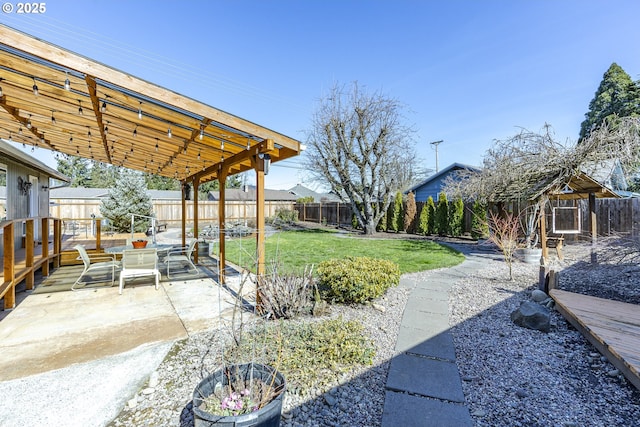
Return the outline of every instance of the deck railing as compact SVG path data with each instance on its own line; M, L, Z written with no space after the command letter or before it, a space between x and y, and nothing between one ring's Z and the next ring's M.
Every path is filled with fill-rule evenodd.
M49 274L50 262L55 268L59 267L61 248L61 222L58 218L46 217L25 218L6 220L0 223L0 230L2 234L2 274L0 278L0 298L4 298L4 308L13 308L15 304L15 287L24 280L28 291L34 288L34 273L40 268L44 277ZM41 240L36 234L36 224L39 224Z

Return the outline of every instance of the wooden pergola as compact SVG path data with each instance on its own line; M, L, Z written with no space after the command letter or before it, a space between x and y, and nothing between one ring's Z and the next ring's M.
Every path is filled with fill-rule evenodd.
M217 179L220 184L219 221L220 231L220 273L225 270L225 181L228 176L251 170L255 170L257 189L257 236L258 274L264 273L264 180L270 164L299 154L304 146L297 140L105 65L0 24L0 137L15 142L167 177L178 179L184 186L193 185L195 195L200 184ZM198 236L198 200L193 197L194 236ZM183 244L186 228L186 189L183 193L182 212Z

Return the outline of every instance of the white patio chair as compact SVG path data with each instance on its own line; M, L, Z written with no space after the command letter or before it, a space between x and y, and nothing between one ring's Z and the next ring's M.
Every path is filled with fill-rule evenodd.
M122 294L124 286L125 279L153 275L155 278L155 285L156 291L159 287L160 273L158 266L158 259L157 252L155 248L143 249L125 249L122 254L122 269L120 273L119 286L119 294Z
M198 270L192 260L193 251L194 251L197 241L193 240L188 246L184 247L176 248L168 251L167 255L164 260L164 261L167 266L167 276L171 279L171 265L178 263L182 265L185 264L190 268L186 271L193 271L192 275L198 274Z
M76 291L75 287L80 284L86 285L89 282L83 282L82 279L88 273L100 270L105 271L111 269L111 286L113 286L115 281L115 271L121 267L120 263L116 259L115 254L101 254L89 255L83 245L77 245L73 248L79 252L79 257L77 258L82 260L84 265L84 270L72 286L71 290Z

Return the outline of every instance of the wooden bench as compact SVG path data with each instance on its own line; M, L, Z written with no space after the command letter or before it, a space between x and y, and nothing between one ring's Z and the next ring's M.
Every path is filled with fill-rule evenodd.
M162 222L164 223L156 223L155 226L155 231L156 233L167 230L168 224L167 222ZM152 234L153 230L153 227L149 227L146 234L148 235Z

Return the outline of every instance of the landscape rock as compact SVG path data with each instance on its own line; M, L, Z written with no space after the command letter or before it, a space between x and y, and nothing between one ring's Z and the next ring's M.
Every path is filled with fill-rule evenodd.
M511 319L513 323L519 326L544 332L549 332L551 324L550 319L550 311L545 307L529 301L524 301L520 307L511 313Z
M538 303L542 303L548 299L549 297L545 292L538 289L536 289L532 291L531 296L532 300Z

